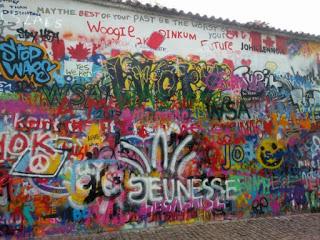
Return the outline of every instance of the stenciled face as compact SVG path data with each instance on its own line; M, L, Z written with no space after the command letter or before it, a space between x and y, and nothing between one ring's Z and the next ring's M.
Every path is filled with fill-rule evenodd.
M120 149L119 145L114 148L116 149L112 149L109 147L105 147L100 151L99 155L99 159L104 159L104 162L105 160L107 164L108 165L101 169L100 174L100 179L102 191L105 197L114 197L119 196L123 189L124 174L123 170L119 170L117 163L116 165Z
M123 188L122 189L123 178L124 176L123 171L119 170L118 170L117 166L109 166L107 170L102 172L103 173L101 176L101 184L102 190L103 192L106 197L113 197L117 196L122 192Z
M66 188L70 195L69 198L69 202L76 204L80 206L84 205L85 203L85 199L88 197L91 190L94 186L92 186L92 179L96 174L96 170L95 166L89 164L89 163L85 162L84 164L78 164L75 169L75 172L73 173L75 178L74 185L73 184L71 180L71 170L67 168L66 175L69 178L63 181Z
M271 169L275 169L280 167L284 160L285 147L284 146L281 142L271 138L267 138L267 139L262 140L258 148L257 149L256 155L257 159L261 164L264 168Z

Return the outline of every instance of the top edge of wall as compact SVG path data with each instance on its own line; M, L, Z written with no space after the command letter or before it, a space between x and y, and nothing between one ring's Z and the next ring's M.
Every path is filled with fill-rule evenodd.
M200 21L213 23L219 26L224 26L231 27L236 29L243 30L255 31L267 34L281 35L281 36L305 41L307 40L311 41L320 42L320 35L311 34L302 32L295 32L272 27L269 26L263 23L248 22L243 24L234 20L224 19L220 18L216 18L213 16L208 17L207 15L194 14L190 12L187 13L181 10L179 11L174 8L168 8L164 6L152 5L148 3L144 4L136 0L130 1L132 0L75 0L75 1L93 4L104 6L114 7L129 10L139 11L143 11L143 13L150 13L167 16L198 20Z

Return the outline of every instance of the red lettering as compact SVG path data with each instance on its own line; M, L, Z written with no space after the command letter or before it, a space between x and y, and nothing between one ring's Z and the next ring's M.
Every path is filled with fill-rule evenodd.
M164 30L159 30L158 32L165 37L166 37L166 31Z
M21 133L16 133L11 139L9 145L8 151L12 154L20 154L29 146L29 142L28 138L25 134Z
M94 13L89 11L85 11L85 16L88 17L93 17L94 15Z
M172 31L172 36L170 37L175 38L179 37L177 36L177 32L176 31Z
M101 28L101 21L99 21L97 28L96 25L92 24L94 25L90 25L90 23L91 22L87 21L87 24L90 32L93 32L94 29L95 32L99 32Z
M135 35L131 33L133 33L135 31L134 26L130 25L128 28L128 36L131 37L135 37Z
M43 134L34 133L32 137L32 154L33 156L36 152L41 151L49 155L55 153L54 149L44 142L50 139L50 135L49 133Z
M125 27L120 27L119 30L120 30L119 35L122 36L126 36L124 32L125 31Z
M27 122L27 124L26 124L28 128L32 128L37 129L39 128L39 123L40 123L39 119L38 119L34 117L28 117Z
M112 27L108 27L106 32L110 35L114 34L114 29Z
M23 129L24 127L24 122L23 124L24 120L24 117L20 118L19 117L19 113L16 113L14 119L14 128L18 130L19 129Z
M189 37L189 39L192 40L196 40L196 34L191 34L190 32Z
M100 15L100 12L96 12L86 11L80 10L79 12L79 16L92 17L96 17Z
M101 21L99 21L98 25L94 24L91 25L89 21L87 21L87 25L89 29L90 32L99 32L108 35L113 35L117 37L116 41L120 39L120 37L130 36L128 37L135 37L134 33L133 35L134 30L135 30L133 26L130 25L127 30L127 35L126 34L126 27L109 27L101 26ZM101 13L95 12L95 14L99 14Z

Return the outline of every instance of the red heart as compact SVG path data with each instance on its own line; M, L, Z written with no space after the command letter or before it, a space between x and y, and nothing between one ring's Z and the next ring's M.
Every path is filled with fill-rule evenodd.
M249 59L245 60L247 59L242 59L241 62L242 65L246 66L250 66L251 64L251 60Z

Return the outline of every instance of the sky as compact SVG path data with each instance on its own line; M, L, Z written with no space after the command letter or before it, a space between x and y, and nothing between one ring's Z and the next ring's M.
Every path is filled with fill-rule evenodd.
M285 30L301 32L320 35L320 0L257 0L139 0L140 2L153 4L156 3L170 8L174 8L188 12L190 11L195 14L206 15L224 19L235 20L241 23L245 23L250 21L259 20L267 23L272 27L278 28Z

